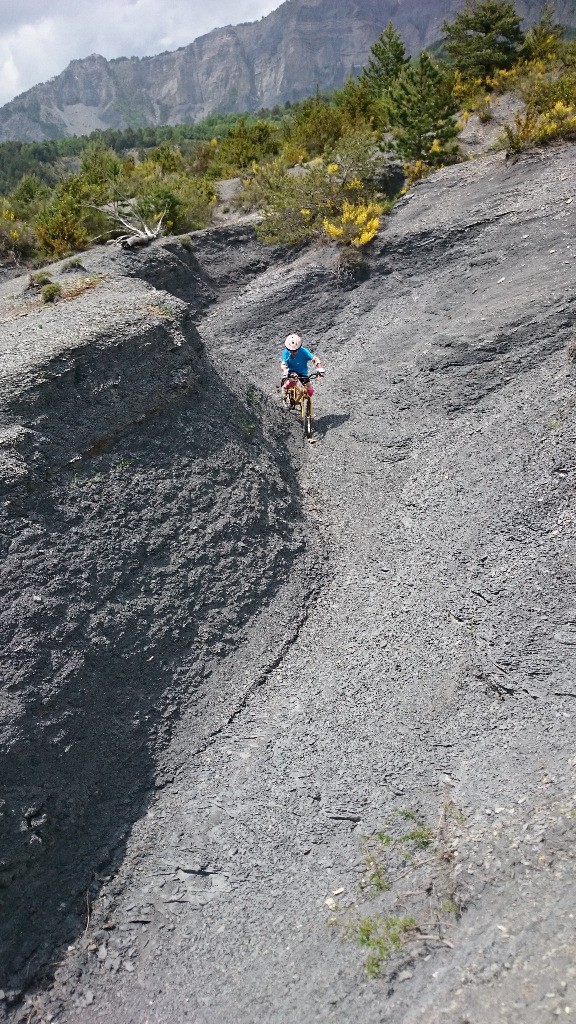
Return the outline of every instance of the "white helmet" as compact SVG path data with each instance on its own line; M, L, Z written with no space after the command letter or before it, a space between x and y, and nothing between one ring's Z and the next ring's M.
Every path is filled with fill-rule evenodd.
M302 340L299 335L295 334L291 334L285 338L285 345L288 350L293 352L298 350L302 345Z

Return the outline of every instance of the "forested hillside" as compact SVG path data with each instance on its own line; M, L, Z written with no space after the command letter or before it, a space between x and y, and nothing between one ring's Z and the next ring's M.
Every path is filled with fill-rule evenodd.
M410 59L405 39L391 22L373 43L366 66L337 90L253 115L216 115L198 124L97 132L91 136L42 143L0 145L0 253L4 261L43 260L71 253L129 230L183 233L209 225L216 201L216 180L240 176L244 184L236 201L243 211L261 210L260 239L267 242L298 243L322 236L337 240L351 255L372 239L392 200L388 171L391 164L403 168L407 187L434 169L466 158L458 139L470 115L488 124L501 95L515 97L514 112L498 143L512 153L574 134L576 123L576 43L545 7L540 20L527 29L513 4L493 0L474 0L452 21L444 21L442 45L435 56L425 49Z

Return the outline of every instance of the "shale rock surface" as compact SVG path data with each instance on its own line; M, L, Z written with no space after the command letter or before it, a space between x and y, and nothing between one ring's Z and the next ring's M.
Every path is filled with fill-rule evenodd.
M65 444L49 436L93 438L80 416L72 433L70 390L89 386L70 371L57 392L68 404L31 406L30 390L8 404L10 429L24 432L24 467L13 454L15 559L31 576L25 638L11 663L24 673L12 691L6 746L36 729L45 746L15 762L10 821L22 821L26 786L51 771L45 804L59 811L42 825L40 794L26 830L13 827L10 911L26 942L8 932L7 1017L68 1022L274 1024L316 1021L421 1024L537 1023L574 1010L575 637L574 372L567 351L575 321L574 145L508 162L496 156L439 172L412 191L386 223L360 282L335 269L329 249L293 256L263 251L247 235L201 232L181 265L175 295L145 286L151 268L118 262L101 292L75 299L94 320L94 377L80 404L108 422L111 413L100 370L103 353L120 360L126 431L110 450L84 459L74 487ZM276 361L281 337L295 329L324 357L329 375L318 388L315 444L306 446L289 415L278 430ZM164 397L176 367L198 380L140 424L134 408L150 408L124 337L149 339L147 360ZM61 946L54 979L17 1002L39 934ZM170 737L127 727L135 708L172 722ZM20 360L37 352L28 317L11 328ZM53 795L53 764L72 787L73 805L62 810ZM166 543L159 565L143 547L140 520ZM151 255L167 281L180 253L158 246ZM38 897L47 870L56 918L52 933ZM59 865L54 821L74 822L83 826L71 830ZM14 373L25 389L39 370L14 358ZM175 318L150 325L142 310L167 306ZM58 677L62 650L87 662ZM53 668L42 660L50 629L59 643ZM88 579L69 593L84 550ZM199 505L202 535L194 547L189 532ZM75 327L62 304L54 309L55 324ZM79 924L83 880L91 914ZM110 309L109 346L101 342L106 307ZM256 424L244 438L236 416ZM16 627L15 597L5 616ZM200 605L214 586L215 606ZM29 841L37 831L46 854ZM112 587L126 599L117 610ZM37 532L47 521L48 545Z

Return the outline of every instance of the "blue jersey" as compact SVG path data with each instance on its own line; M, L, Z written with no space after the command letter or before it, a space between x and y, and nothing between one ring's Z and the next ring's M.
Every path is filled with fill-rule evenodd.
M313 358L313 353L306 348L302 346L294 352L285 348L283 352L282 361L288 368L288 372L292 371L307 377L309 373L308 364Z

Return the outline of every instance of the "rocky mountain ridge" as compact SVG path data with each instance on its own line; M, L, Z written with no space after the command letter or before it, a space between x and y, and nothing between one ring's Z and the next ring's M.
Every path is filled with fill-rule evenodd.
M47 83L37 85L0 108L0 140L34 141L86 134L98 129L194 122L214 112L253 111L309 96L318 86L327 91L341 86L349 74L365 65L371 45L390 20L404 36L409 53L415 53L439 39L443 20L453 18L463 0L434 0L424 5L417 0L315 0L288 0L261 21L217 29L177 50L149 57L108 59L96 54L71 62L61 74ZM556 15L563 23L576 26L576 4L571 0L557 0ZM543 6L542 0L520 0L516 9L529 21L537 18Z

